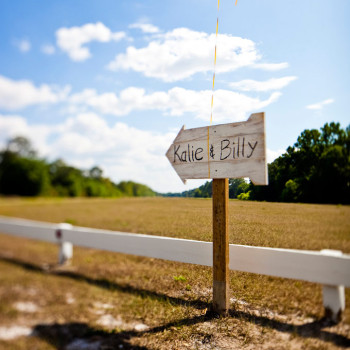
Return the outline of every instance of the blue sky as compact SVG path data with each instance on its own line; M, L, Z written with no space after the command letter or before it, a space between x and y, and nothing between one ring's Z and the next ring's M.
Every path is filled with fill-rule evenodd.
M2 0L0 15L0 146L4 147L9 138L19 135L27 136L42 156L50 160L62 158L68 163L86 169L98 164L113 181L132 180L147 184L157 191L181 191L195 187L204 181L193 180L184 186L165 157L165 152L183 124L188 128L209 125L214 54L216 19L219 15L219 29L213 116L213 124L246 120L251 113L264 111L266 115L266 133L269 162L297 140L298 134L307 128L319 128L327 122L335 121L346 127L350 121L347 108L350 97L349 61L350 53L350 1L309 0L305 2L261 0L239 0L236 7L233 0L221 0L218 14L216 0L116 1L98 0L70 0L34 1Z

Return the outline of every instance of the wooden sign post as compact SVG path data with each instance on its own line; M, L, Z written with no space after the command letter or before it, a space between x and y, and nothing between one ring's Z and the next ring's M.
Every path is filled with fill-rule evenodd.
M226 314L229 308L229 249L228 226L228 178L238 178L249 177L255 185L268 185L267 174L264 113L257 113L251 115L247 121L190 129L186 130L184 125L166 153L167 158L184 183L189 179L213 179L213 305L213 311L222 314Z
M228 222L228 200L229 196L228 179L213 179L212 187L213 215L213 311L214 311L220 314L226 314L229 308L229 245Z

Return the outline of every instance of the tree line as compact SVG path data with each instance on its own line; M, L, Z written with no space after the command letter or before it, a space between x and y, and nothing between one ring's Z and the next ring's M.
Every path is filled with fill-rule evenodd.
M207 198L212 198L212 181L207 181L206 183L195 189L190 190L179 193L167 193L163 196L170 197L184 197ZM250 185L243 179L229 179L229 198L238 198L243 199L244 195L249 191Z
M30 141L24 137L15 137L9 141L6 147L0 153L0 194L5 195L32 196L46 196L79 197L83 196L92 197L110 197L133 196L156 196L155 192L145 185L129 181L123 181L118 184L113 183L109 178L104 177L102 169L97 166L85 171L74 167L67 164L61 159L51 162L39 158L36 151L32 147Z
M328 203L350 204L350 125L343 130L338 123L327 123L320 129L304 130L299 136L293 146L288 147L285 153L268 165L269 186L256 186L242 179L229 179L229 197L250 200L289 202ZM159 195L147 186L130 181L123 181L118 184L113 183L109 178L104 177L101 169L97 165L85 171L66 164L63 160L59 159L51 163L38 157L29 140L23 137L17 137L10 140L5 148L0 153L0 194L7 195L32 196L68 196L73 197L82 196L97 197L152 196ZM164 196L177 197L195 197L210 198L212 194L212 181L207 181L204 185L192 190L176 193L161 194Z
M304 130L299 136L293 146L288 147L285 153L268 165L269 186L256 186L241 179L229 179L229 197L233 198L266 201L291 202L322 203L329 203L350 204L350 125L343 130L338 123L327 123L320 129ZM211 181L206 183L196 189L175 194L167 194L167 196L196 197L212 197Z

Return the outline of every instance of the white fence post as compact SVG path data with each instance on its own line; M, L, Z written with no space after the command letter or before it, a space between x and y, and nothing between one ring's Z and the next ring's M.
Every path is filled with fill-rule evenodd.
M325 317L332 320L332 321L337 322L341 321L343 312L345 309L345 289L343 285L333 286L335 285L323 285L323 303L325 310ZM325 255L336 256L342 256L342 251L325 249L320 252Z
M70 242L64 240L63 234L62 230L67 229L72 229L72 225L67 223L61 223L57 225L59 226L56 230L56 237L60 242L59 256L58 261L59 265L63 265L67 263L72 259L73 255L73 244Z

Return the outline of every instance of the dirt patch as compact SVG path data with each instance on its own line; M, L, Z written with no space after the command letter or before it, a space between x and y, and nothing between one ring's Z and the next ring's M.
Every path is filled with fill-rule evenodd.
M0 327L0 340L4 340L7 341L15 339L19 337L28 336L32 333L32 329L28 327L22 326L10 326L6 327Z
M28 313L35 313L39 311L40 309L35 303L31 302L17 302L14 304L14 308L18 311Z

